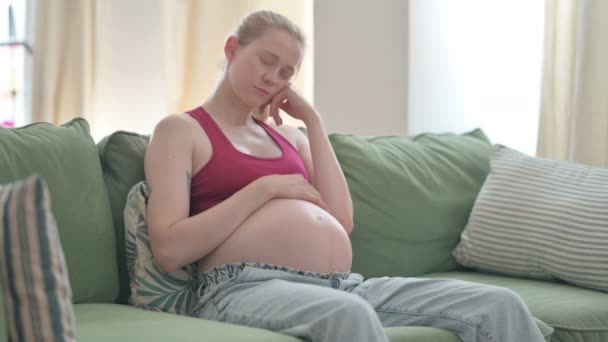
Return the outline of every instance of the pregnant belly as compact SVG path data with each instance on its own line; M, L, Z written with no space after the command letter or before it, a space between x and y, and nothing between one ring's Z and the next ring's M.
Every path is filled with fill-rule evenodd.
M253 262L266 263L290 267L305 271L322 272L349 272L352 264L352 249L349 238L340 223L326 211L307 201L288 199L274 199L259 209L246 219L237 230L212 252L199 262L199 270L204 271L221 264L239 262Z

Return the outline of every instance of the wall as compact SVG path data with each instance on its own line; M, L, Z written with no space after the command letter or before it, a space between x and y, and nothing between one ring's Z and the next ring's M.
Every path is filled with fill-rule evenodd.
M96 141L118 129L147 134L151 134L157 122L167 115L167 82L165 71L162 37L162 0L106 0L100 3L100 25L97 68L97 94L92 121L92 133ZM312 56L314 55L314 47L308 49L309 56L304 59L301 71L309 73L299 77L294 83L303 95L312 102L313 88ZM311 9L301 13L304 19L298 21L305 32L312 31L312 0L309 6L291 6L295 8ZM275 1L265 1L269 9L276 8L283 12L290 6ZM262 2L251 2L239 1L240 6L250 6L253 11L261 6ZM299 121L286 117L284 122L297 125ZM309 35L310 44L314 44L314 37ZM201 93L201 103L208 94ZM212 65L217 66L213 61L209 61ZM219 50L216 55L222 55Z
M314 98L316 107L324 118L328 131L368 135L383 134L406 134L407 92L408 1L399 0L323 0L315 1L314 16L315 31L314 86Z
M314 3L314 49L314 93L308 96L323 116L329 131L368 135L451 131L456 133L481 126L494 142L504 143L526 152L534 152L538 125L543 2L487 0L466 0L455 2L443 0L381 0L373 2L365 0L321 0ZM160 0L107 0L102 3L101 24L104 29L100 46L99 75L96 121L93 127L95 137L99 138L119 128L149 134L157 122L166 115L165 80L162 58Z
M314 31L313 35L314 47L309 53L314 54L314 93L308 96L323 116L329 131L359 134L406 134L407 90L407 1L397 0L384 0L372 2L364 0L324 0L314 2ZM151 133L156 123L166 114L165 78L163 74L161 32L160 0L107 0L102 3L100 57L98 63L98 94L94 116L93 135L97 140L117 129L128 130L146 134Z

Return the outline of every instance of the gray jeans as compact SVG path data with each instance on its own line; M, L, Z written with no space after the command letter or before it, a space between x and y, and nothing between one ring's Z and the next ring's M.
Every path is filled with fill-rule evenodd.
M271 330L310 341L319 342L361 342L388 341L382 327L407 326L424 326L442 328L453 332L466 342L544 342L543 337L523 300L515 293L505 288L456 280L388 277L366 279L356 273L312 273L272 265L248 263L222 265L199 275L200 285L198 289L200 299L192 313L196 317Z

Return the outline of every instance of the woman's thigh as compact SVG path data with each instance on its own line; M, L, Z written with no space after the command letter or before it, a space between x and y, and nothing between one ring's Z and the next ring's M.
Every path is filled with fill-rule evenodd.
M514 292L506 288L451 279L437 279L385 277L369 279L355 286L345 288L345 291L358 295L374 308L384 326L428 326L451 330L464 340L469 341L487 340L492 341L540 341L544 340L524 301Z
M247 267L241 274L210 291L211 295L201 297L203 301L196 313L198 317L271 330L298 337L308 338L314 341L346 341L344 332L369 334L366 336L352 337L351 341L356 341L360 338L370 338L381 342L384 337L382 326L373 308L359 296L334 288L332 279L317 279L280 272Z

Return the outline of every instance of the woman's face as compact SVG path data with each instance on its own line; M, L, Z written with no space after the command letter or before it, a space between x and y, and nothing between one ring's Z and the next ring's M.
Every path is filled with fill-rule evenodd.
M303 49L299 42L290 34L283 30L275 28L268 28L263 35L245 46L239 45L234 37L228 42L226 51L228 60L227 71L227 76L234 91L241 101L251 108L255 108L268 102L275 94L289 83L300 64L302 57ZM234 47L228 47L231 43Z

